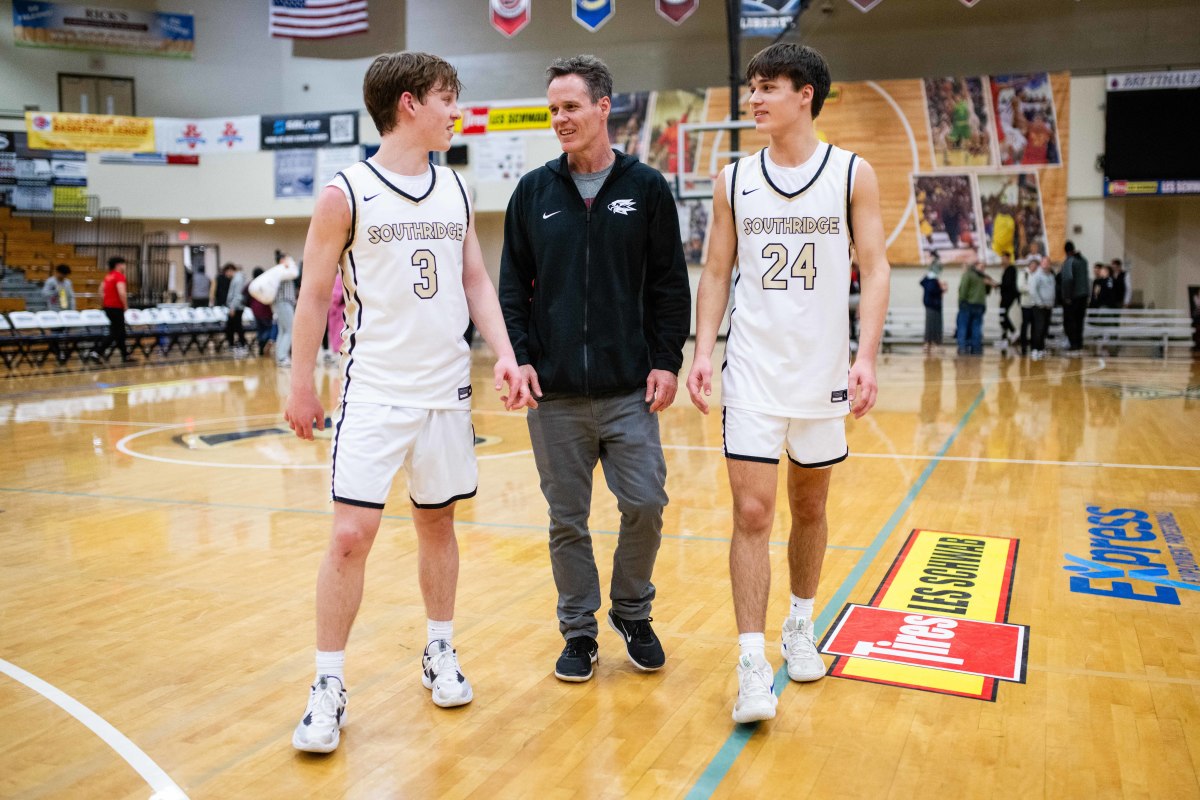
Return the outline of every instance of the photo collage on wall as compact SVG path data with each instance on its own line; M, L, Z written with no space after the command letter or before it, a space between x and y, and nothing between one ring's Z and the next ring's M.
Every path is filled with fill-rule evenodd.
M1021 261L1047 252L1044 209L1036 168L1062 166L1057 120L1049 75L1045 72L1032 74L924 79L923 84L934 173L913 174L912 185L917 210L919 250L922 263L929 263L935 256L946 263Z

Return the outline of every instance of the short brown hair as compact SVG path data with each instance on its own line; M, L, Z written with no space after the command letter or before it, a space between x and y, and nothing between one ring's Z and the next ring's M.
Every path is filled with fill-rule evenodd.
M556 59L547 69L547 85L556 78L568 75L578 75L584 82L588 90L589 96L593 103L598 103L601 99L612 95L613 80L611 72L606 64L594 55L583 54L572 57Z
M363 83L363 95L365 104L380 134L388 133L396 126L396 110L399 99L406 92L411 93L422 104L429 92L448 89L460 94L462 87L456 69L446 61L436 56L421 52L403 51L395 53L382 54L376 57L367 71Z
M784 76L790 79L795 90L799 91L805 85L813 86L812 115L814 119L818 116L830 91L831 79L828 64L819 52L810 47L793 43L777 43L760 51L751 59L746 72L747 81L757 78L769 80Z

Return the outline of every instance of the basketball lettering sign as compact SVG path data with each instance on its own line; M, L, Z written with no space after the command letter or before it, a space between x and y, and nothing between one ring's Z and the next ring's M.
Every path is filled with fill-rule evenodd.
M1018 545L1015 539L925 530L913 530L868 606L849 604L821 643L820 651L836 656L828 674L834 676L995 702L999 681L1024 682L1028 626L1008 624L1007 619Z

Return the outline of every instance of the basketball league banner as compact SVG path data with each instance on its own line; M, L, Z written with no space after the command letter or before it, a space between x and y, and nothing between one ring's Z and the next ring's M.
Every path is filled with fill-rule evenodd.
M103 115L56 113L26 112L26 129L28 136L28 146L33 149L92 151L153 152L155 148L154 120L149 118Z
M680 25L695 12L699 4L699 0L656 0L656 12L676 26Z
M531 8L532 0L489 0L489 18L492 26L506 37L512 38L530 23L531 17Z
M821 643L820 651L836 657L828 673L834 676L995 702L999 681L1025 683L1029 627L1007 622L1018 544L1015 539L925 530L913 530L869 605L848 604Z
M155 118L156 150L161 153L178 154L191 154L259 151L260 147L260 118L256 115L250 116L201 119Z
M572 15L575 21L592 32L596 31L611 19L615 13L615 0L572 0Z

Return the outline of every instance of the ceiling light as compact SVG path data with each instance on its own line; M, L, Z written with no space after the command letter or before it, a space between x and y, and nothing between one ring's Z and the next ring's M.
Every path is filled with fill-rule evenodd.
M184 217L179 220L181 224L186 225L190 223L190 218Z
M265 220L265 224L270 225L274 225L275 223L275 219L273 218L266 218Z

